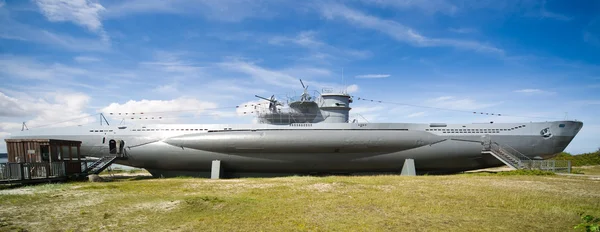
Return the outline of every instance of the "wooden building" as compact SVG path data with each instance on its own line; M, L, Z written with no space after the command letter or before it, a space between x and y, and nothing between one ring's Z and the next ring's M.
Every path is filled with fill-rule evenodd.
M82 172L82 164L86 164L81 159L81 141L48 139L5 139L8 155L8 163L49 163L64 162L66 175Z

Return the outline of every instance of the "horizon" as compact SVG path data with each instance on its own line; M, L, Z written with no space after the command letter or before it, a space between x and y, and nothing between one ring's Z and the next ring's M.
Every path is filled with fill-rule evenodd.
M577 120L583 122L583 128L564 151L573 154L595 152L599 149L600 106L600 2L591 0L574 2L566 1L511 0L502 2L465 0L409 1L378 1L374 0L328 1L180 1L46 0L18 1L0 0L0 82L0 140L20 130L23 122L30 128L100 124L97 114L102 113L112 122L129 124L166 123L255 123L255 119L244 112L248 109L234 107L262 102L253 95L283 99L290 93L300 94L303 90L299 78L314 91L329 87L346 90L355 97L350 121L388 123L485 123ZM1 142L0 153L6 152L6 144Z

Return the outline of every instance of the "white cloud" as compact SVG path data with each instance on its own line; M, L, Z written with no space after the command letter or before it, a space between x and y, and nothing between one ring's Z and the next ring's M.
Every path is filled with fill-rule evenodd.
M42 28L38 28L23 24L11 18L10 15L6 15L0 18L0 34L0 38L7 39L25 41L48 45L54 47L58 47L73 51L107 51L110 46L108 43L98 40L85 38L75 37L69 35L54 33Z
M411 118L425 116L426 112L422 111L420 112L412 113L406 116L407 118Z
M358 91L358 85L353 85L345 86L338 83L328 83L306 79L294 76L286 71L290 69L276 70L270 69L259 66L253 63L239 60L234 60L232 61L224 62L217 64L220 68L226 71L232 71L247 74L256 82L253 88L256 88L256 86L263 87L267 85L275 86L280 88L291 89L295 91L303 89L299 82L301 78L305 85L309 85L311 89L318 89L327 88L333 91L340 91L345 90L349 92L352 91ZM302 73L302 71L298 69L294 69L296 73ZM308 68L310 73L311 68Z
M98 3L95 3L88 0L36 0L37 5L48 20L52 22L70 22L84 27L90 31L99 34L105 42L108 40L108 36L102 27L102 24L100 16L101 12L106 9Z
M521 90L516 90L513 92L522 93L542 93L543 91L539 89L519 89Z
M388 35L397 40L403 42L416 46L423 47L431 47L435 46L442 47L451 47L479 52L504 55L504 51L491 45L484 44L476 41L441 38L430 38L420 34L415 30L411 28L394 21L377 18L349 8L345 6L337 4L328 4L321 7L322 14L329 19L342 19L356 26L375 30Z
M276 71L263 68L252 63L241 61L234 60L236 61L225 62L218 64L223 68L232 71L242 72L249 75L256 80L263 83L276 86L290 88L297 88L298 84L296 84L299 79L288 74Z
M490 103L480 103L472 99L468 98L464 98L460 99L452 96L444 96L433 99L427 101L431 107L442 109L461 110L467 111L468 110L476 110L486 108L495 105Z
M451 32L462 34L465 34L477 32L477 30L473 28L449 28L448 30Z
M354 77L359 78L374 79L379 78L386 78L392 76L389 74L365 74L363 75L358 75Z
M359 88L358 85L354 84L353 84L351 85L350 85L345 88L347 93L350 94L358 92Z
M226 1L216 0L204 0L200 1L188 0L166 1L160 0L131 0L129 1L119 1L115 4L109 4L105 5L107 10L104 16L109 17L118 17L135 14L154 13L201 15L209 19L227 22L237 22L249 18L262 18L274 16L275 12L270 11L270 5L280 3L277 1L262 1L240 0L230 0Z
M541 4L540 13L540 17L544 18L548 18L563 21L568 21L572 19L573 18L564 15L548 11L546 7L546 2L547 1L543 0Z
M583 41L592 45L596 46L600 46L600 17L596 17L596 18L590 21L585 27L582 32L583 36Z
M451 3L445 0L432 0L424 1L416 0L418 1L410 0L361 0L364 2L382 6L391 7L402 9L417 9L422 11L426 13L434 13L438 12L450 15L454 14L458 11L458 7Z
M576 104L584 106L589 105L600 105L600 100L581 100L573 102L576 103Z
M313 31L303 31L299 33L295 37L277 36L269 39L268 42L274 45L280 45L293 44L304 47L313 51L314 54L318 54L322 56L317 59L323 59L323 56L329 57L346 58L349 56L356 58L362 59L371 56L371 53L367 51L356 50L352 49L340 48L336 47L321 41L316 38L317 33Z
M435 101L444 101L449 100L455 98L451 96L441 96L443 97L439 97L432 100Z
M520 90L516 90L513 92L526 93L540 93L545 92L539 89L522 89Z
M554 92L547 91L539 89L520 89L518 90L512 91L516 93L531 94L554 94Z
M166 94L177 93L178 91L178 90L175 83L171 84L161 85L155 88L154 91L158 92L159 93Z
M350 117L349 121L352 122L353 120L357 120L359 122L374 122L380 118L382 117L383 111L387 110L390 108L379 105L369 106L360 105L358 106L352 107L352 109L350 112Z
M0 131L14 131L22 128L22 124L21 123L5 122L0 122ZM8 132L4 132L2 133L6 133Z
M6 55L4 56L0 56L0 74L4 74L13 78L20 78L42 80L65 81L65 80L75 76L84 76L88 74L88 70L67 66L59 63L49 64L40 63L30 58Z
M90 97L82 93L64 92L54 92L33 96L29 93L20 92L18 97L10 97L0 92L0 103L3 107L6 103L11 108L4 108L0 116L11 118L18 117L18 120L23 121L23 118L31 118L25 122L29 128L34 128L42 125L51 127L75 125L93 122L94 118L89 118L90 115L84 112L90 99ZM16 123L4 122L2 129L8 130L17 128ZM79 120L67 121L76 118Z
M4 6L6 4L5 1L6 0L0 0L0 8Z
M332 72L328 69L323 68L319 68L304 66L294 66L296 67L287 68L281 71L288 73L293 76L302 78L303 77L328 77L332 76Z
M549 18L557 20L566 21L568 21L572 19L573 18L560 14L551 12L546 10L547 9L542 9L540 16L543 18Z
M21 104L18 99L10 97L1 92L0 93L0 117L18 117L27 115L27 114L26 110L21 107Z
M277 45L283 45L290 42L304 47L316 49L317 48L324 45L324 43L316 40L315 35L316 33L313 31L304 31L299 33L296 37L277 36L269 39L269 43Z
M128 120L144 120L144 122L154 122L158 121L165 122L174 122L178 121L180 117L187 116L200 116L207 110L216 108L217 104L210 102L201 101L195 98L182 97L177 99L167 100L131 100L123 104L117 103L112 103L100 110L102 112L107 116L119 120L123 119Z
M150 69L163 72L177 74L185 76L198 76L202 74L202 67L197 65L195 62L189 61L184 59L185 53L169 52L156 52L153 61L140 62L140 65L145 69Z
M80 63L97 62L102 60L96 57L84 56L78 56L74 58L75 61Z

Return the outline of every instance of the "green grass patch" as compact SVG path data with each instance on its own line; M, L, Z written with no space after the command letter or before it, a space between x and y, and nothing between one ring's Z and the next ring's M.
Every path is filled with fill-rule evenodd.
M353 177L349 176L266 178L251 178L220 180L193 178L150 179L92 183L84 182L43 186L16 188L0 190L0 231L19 229L31 231L206 231L375 231L568 231L581 222L578 212L585 212L591 215L600 215L600 181L578 177L514 171L509 174L471 174L447 176L424 176L410 177L386 175Z
M556 175L555 173L550 171L536 170L531 170L520 169L516 170L507 171L491 172L478 172L468 173L465 175L472 175L491 176L551 176Z
M129 169L125 169L115 168L113 169L107 169L101 172L100 175L113 174L148 174L148 172L144 169L137 168Z
M572 173L575 174L595 175L600 175L600 165L595 165L593 166L580 166L576 168L573 168Z

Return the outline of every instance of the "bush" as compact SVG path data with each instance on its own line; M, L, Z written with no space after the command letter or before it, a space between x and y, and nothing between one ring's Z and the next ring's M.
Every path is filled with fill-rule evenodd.
M580 154L578 155L573 155L569 153L565 152L562 152L557 155L554 159L559 160L570 160L572 165L573 166L577 166L596 165L600 165L600 151L596 151L596 152Z
M553 172L549 171L536 170L532 170L518 169L520 170L507 171L501 172L497 172L496 175L506 176L519 175L525 175L540 176L553 175L557 175Z
M574 229L577 229L582 230L588 232L600 232L600 217L595 217L591 215L585 215L582 213L580 213L581 218L582 222L574 227Z

